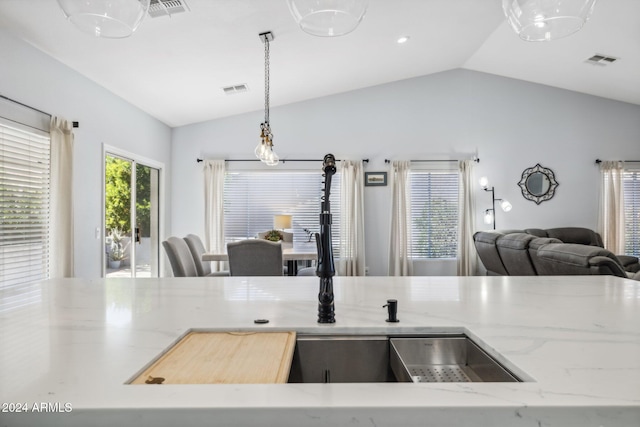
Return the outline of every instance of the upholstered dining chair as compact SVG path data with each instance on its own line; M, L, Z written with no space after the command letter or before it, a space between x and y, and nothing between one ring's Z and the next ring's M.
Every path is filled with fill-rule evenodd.
M205 252L205 248L203 243L199 236L192 234L188 234L184 239L190 251L194 261L198 276L230 276L228 271L211 272L211 263L202 261L202 256Z
M279 230L282 235L282 242L285 243L289 243L293 244L293 238L294 234L292 232L288 232L280 230ZM264 231L266 232L258 232L255 236L259 239L265 239L265 238L269 231ZM289 267L287 263L283 264L284 271L284 275L288 275L289 274L288 269Z
M282 247L280 243L272 242L260 239L248 239L235 242L231 242L227 244L227 251L229 262L230 276L283 276L283 264Z
M194 260L190 250L184 239L173 236L162 242L162 244L168 256L172 269L174 277L193 277L198 276L198 274Z

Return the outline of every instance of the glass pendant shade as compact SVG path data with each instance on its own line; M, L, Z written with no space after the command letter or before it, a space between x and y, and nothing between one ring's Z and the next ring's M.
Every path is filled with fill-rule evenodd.
M311 35L325 37L332 37L345 35L355 30L365 15L369 0L287 0L291 12L301 29Z
M507 212L511 211L512 207L511 203L510 202L506 200L502 200L500 204L501 209L505 212Z
M271 138L272 134L268 123L261 123L261 132L260 136L261 140L256 147L254 153L259 160L270 166L276 166L279 162L279 157L273 150L273 143Z
M57 0L68 20L84 32L91 34L97 37L112 38L124 38L130 36L140 24L148 11L150 0Z
M484 216L484 223L487 224L492 224L493 222L494 215L492 210L486 210Z
M503 0L503 9L508 21L514 30L524 41L549 41L568 36L580 30L591 16L596 0Z
M487 177L486 176L482 176L479 181L481 188L486 189L484 188L488 188L489 181Z

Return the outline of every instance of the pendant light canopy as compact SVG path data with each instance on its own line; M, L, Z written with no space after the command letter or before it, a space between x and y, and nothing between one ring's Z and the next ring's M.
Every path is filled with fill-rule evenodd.
M568 36L580 30L590 17L592 13L596 0L503 0L503 10L510 24L516 33L525 41L549 41Z
M150 0L57 0L67 19L81 30L97 37L112 38L124 38L130 36L140 24L148 11Z
M315 36L328 37L341 36L349 33L355 30L365 15L369 0L287 0L290 10L296 21L303 31Z

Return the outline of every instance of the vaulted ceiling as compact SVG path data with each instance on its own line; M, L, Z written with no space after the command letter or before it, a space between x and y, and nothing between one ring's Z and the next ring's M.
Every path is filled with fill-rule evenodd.
M257 34L272 31L276 38L271 44L271 105L275 106L458 68L470 69L632 103L640 105L640 0L598 0L592 18L581 31L569 37L551 42L527 42L520 40L507 23L501 8L501 0L371 0L365 18L357 30L345 36L333 38L314 37L300 30L290 13L285 0L184 0L190 10L170 17L146 18L131 37L123 39L100 39L82 33L66 20L55 0L0 0L0 27L56 59L172 127L262 109L264 101L264 46ZM606 65L595 65L586 60L596 54L602 54L618 59ZM245 83L250 89L245 93L225 94L221 88ZM395 40L404 35L411 37L406 44L398 44Z

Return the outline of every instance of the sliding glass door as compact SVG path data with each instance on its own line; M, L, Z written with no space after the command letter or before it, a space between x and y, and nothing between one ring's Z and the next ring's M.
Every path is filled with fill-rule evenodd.
M105 180L104 207L105 229L104 272L105 277L159 277L159 219L160 169L147 165L140 161L117 154L105 152Z

